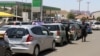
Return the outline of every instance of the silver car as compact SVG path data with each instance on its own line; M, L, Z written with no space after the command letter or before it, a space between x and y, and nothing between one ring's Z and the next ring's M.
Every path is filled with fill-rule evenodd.
M58 43L62 46L64 42L67 42L66 34L65 29L63 25L64 24L58 23L46 23L48 24L44 24L42 25L49 29L50 32L54 33L54 35L56 43Z
M17 25L15 26L10 27L12 28L7 29L5 36L5 40L9 42L13 53L24 53L33 54L34 56L38 56L39 52L50 48L51 49L55 49L55 41L52 33L49 32L48 29L44 28L46 27L31 25L24 25L20 26L22 25L18 26Z

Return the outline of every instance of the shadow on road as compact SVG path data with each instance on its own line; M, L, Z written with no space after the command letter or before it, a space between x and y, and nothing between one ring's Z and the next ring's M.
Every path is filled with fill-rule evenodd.
M53 50L46 50L42 52L41 51L39 56L46 56L46 55L56 51L57 49Z
M39 56L44 56L55 51L56 51L56 49L54 50L48 50L50 49L40 52ZM27 54L15 54L12 56L31 56L33 55Z

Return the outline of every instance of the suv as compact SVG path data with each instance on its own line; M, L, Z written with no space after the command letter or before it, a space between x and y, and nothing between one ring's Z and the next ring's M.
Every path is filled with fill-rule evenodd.
M44 24L42 25L49 29L50 32L54 33L54 35L56 43L59 43L62 47L63 43L63 42L67 42L65 29L63 25L64 24L58 23L46 23L48 24Z
M5 41L1 36L0 39L0 56L12 56L12 54L11 50L9 46L9 43Z
M12 52L17 53L24 53L33 54L34 56L38 56L39 52L45 50L49 48L51 49L55 49L55 45L54 36L53 38L52 33L49 32L48 29L44 28L46 27L31 25L19 25L21 26L16 25L14 26L13 26L8 29L7 29L5 37L5 40L9 42L12 50Z

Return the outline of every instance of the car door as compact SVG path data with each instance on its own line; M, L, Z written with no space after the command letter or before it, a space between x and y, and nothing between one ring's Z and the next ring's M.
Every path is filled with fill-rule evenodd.
M60 25L61 29L60 28L61 33L61 37L63 37L63 40L66 41L67 41L66 38L66 33L63 25Z
M36 40L39 45L40 45L40 49L43 50L45 49L45 35L43 35L42 30L42 28L40 27L34 27L31 29L32 31L33 34L34 32Z
M44 36L45 41L44 39L45 43L45 47L46 49L51 47L52 45L53 40L53 36L50 36L49 33L50 33L46 28L42 27L42 32Z

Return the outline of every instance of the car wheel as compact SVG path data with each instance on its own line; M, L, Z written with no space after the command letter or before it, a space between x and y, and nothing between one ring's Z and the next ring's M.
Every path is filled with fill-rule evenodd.
M34 51L33 56L38 56L39 54L39 47L37 45L34 49Z
M12 56L12 52L10 50L6 50L5 53L5 55L3 56Z
M52 50L56 49L55 48L55 44L56 45L55 41L53 41L52 46Z

